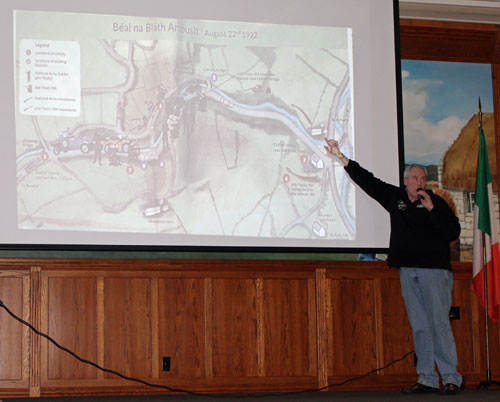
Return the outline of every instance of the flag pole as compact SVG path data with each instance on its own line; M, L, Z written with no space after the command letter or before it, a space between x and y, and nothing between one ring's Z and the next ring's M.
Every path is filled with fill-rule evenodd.
M482 232L482 248L483 254L484 290L484 300L485 322L485 336L486 358L486 380L480 382L477 388L487 390L489 386L494 383L491 380L490 360L489 345L489 334L488 311L488 283L487 276L486 243L485 234L486 233ZM498 382L497 385L500 385Z
M500 382L494 381L491 380L490 360L489 345L489 334L488 311L488 291L487 268L486 249L486 245L485 232L482 232L482 242L483 262L484 284L484 299L485 321L485 335L486 357L486 380L480 382L477 388L479 389L486 390L488 389L490 385L496 385L500 386ZM478 107L479 110L478 115L478 119L479 127L482 128L482 114L480 97L479 96Z

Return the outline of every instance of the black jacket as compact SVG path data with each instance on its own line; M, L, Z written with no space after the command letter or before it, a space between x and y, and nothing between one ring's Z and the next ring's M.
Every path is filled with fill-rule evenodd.
M430 196L434 205L433 209L429 212L419 201L411 202L408 197L406 189L386 183L377 178L370 172L363 168L356 162L351 160L345 168L350 177L371 197L380 203L390 214L391 231L389 248L388 265L396 267L438 268L451 270L450 257L450 242L458 238L461 229L458 219L444 200L430 191L426 190Z

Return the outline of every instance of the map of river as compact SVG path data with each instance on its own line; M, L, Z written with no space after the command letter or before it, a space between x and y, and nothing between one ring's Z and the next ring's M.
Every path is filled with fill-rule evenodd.
M354 148L350 29L216 21L198 21L17 11L14 16L16 29L16 124L18 223L20 229L124 232L314 239L352 239L356 236L354 191L339 164L324 151L324 137L338 139L344 153L351 156Z

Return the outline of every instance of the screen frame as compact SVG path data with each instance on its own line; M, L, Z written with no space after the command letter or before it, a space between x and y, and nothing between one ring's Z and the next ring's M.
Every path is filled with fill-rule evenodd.
M258 253L317 253L321 254L332 253L386 253L389 248L357 247L281 247L271 246L267 247L225 246L174 245L133 245L125 244L121 245L115 244L106 245L98 244L43 244L21 243L17 244L9 243L0 243L0 250L47 250L70 251L130 251L145 252L171 251L188 252L205 252L210 251L237 253L245 252ZM400 29L399 20L399 4L397 0L392 0L393 9L394 47L395 73L396 103L397 111L399 180L402 185L402 173L404 169L403 121L402 104L401 59L400 39L399 34Z

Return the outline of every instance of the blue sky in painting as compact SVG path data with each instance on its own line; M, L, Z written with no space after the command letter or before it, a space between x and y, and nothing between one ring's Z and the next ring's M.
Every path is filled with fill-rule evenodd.
M415 60L402 60L404 134L405 158L405 163L439 164L444 153L457 137L463 127L478 109L478 97L481 97L482 108L483 112L493 112L493 102L491 72L491 66L487 64L427 61Z

